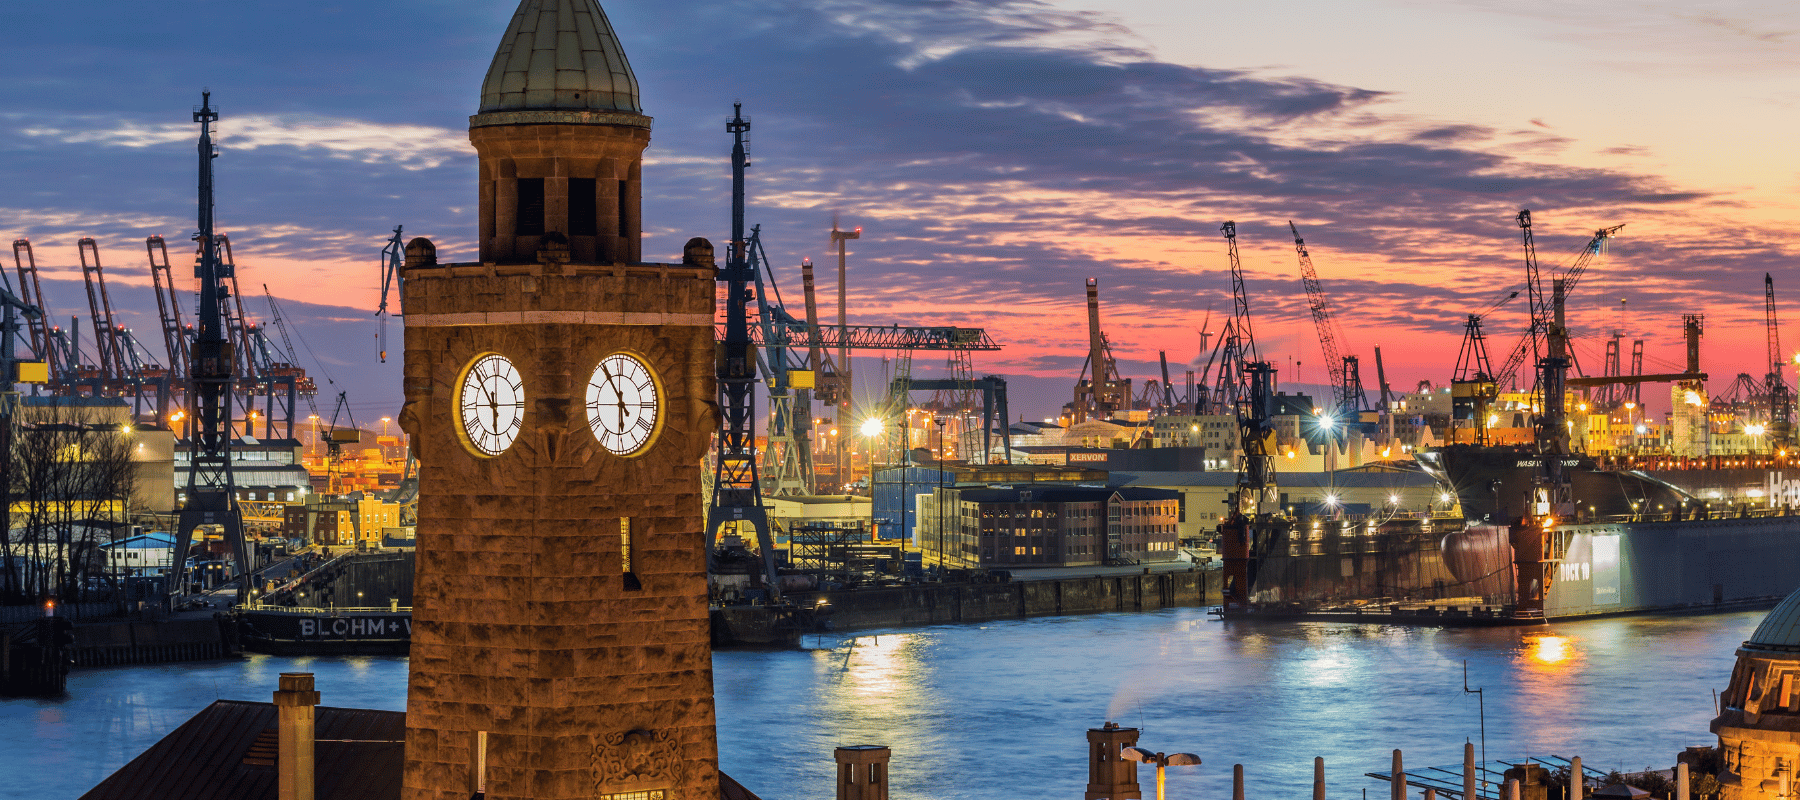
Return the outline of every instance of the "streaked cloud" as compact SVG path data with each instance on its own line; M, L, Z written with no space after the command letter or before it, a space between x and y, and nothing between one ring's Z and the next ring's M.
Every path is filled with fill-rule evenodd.
M726 237L729 140L721 125L739 99L753 118L750 213L787 288L797 295L799 259L823 257L832 212L867 231L852 250L852 320L988 326L1010 348L977 368L1065 377L1082 356L1081 281L1100 279L1115 350L1136 370L1164 349L1190 359L1208 304L1221 316L1230 302L1220 221L1237 220L1259 337L1275 352L1311 362L1310 326L1285 223L1299 223L1349 335L1361 351L1382 338L1405 337L1415 346L1387 353L1390 373L1447 374L1464 314L1520 279L1516 210L1533 207L1546 264L1558 262L1598 226L1631 222L1611 265L1585 281L1580 311L1600 314L1630 295L1636 331L1660 336L1663 318L1695 305L1740 302L1738 279L1793 260L1794 234L1764 220L1741 220L1742 196L1667 178L1645 159L1584 160L1580 154L1649 155L1641 145L1581 140L1554 109L1532 109L1486 124L1401 110L1393 91L1230 64L1173 64L1116 17L1034 1L698 0L673 15L659 2L606 2L657 123L645 166L646 258L674 259L688 236ZM0 122L0 178L16 188L0 211L0 235L28 236L72 257L74 235L95 235L108 247L138 247L151 232L175 239L191 226L194 127L186 110L209 81L221 106L220 213L251 279L285 296L337 307L343 319L374 305L374 258L394 225L435 240L446 258L473 258L474 160L463 125L509 10L493 4L407 2L365 10L374 17L352 27L327 8L219 6L205 58L169 43L187 32L139 5L103 2L95 13L121 27L72 63L63 52L92 33L45 14L45 34L2 55L19 95ZM1778 20L1742 28L1744 15L1725 8L1716 21L1682 21L1667 3L1619 27L1643 43L1686 26L1759 41L1782 30ZM1724 330L1753 330L1755 314L1719 310ZM1584 1L1553 13L1585 21L1601 7ZM1731 237L1692 237L1699 220L1732 230ZM1204 24L1202 7L1180 24Z
M314 150L368 164L392 163L408 170L432 169L454 159L466 159L469 154L468 133L421 125L384 124L352 119L301 118L254 114L232 118L215 126L215 144L222 149L292 148L303 151ZM194 141L197 134L194 124L161 123L151 124L138 120L94 116L65 118L50 126L43 125L41 115L15 129L19 135L73 145L90 144L111 147L141 148ZM11 115L15 121L22 115Z

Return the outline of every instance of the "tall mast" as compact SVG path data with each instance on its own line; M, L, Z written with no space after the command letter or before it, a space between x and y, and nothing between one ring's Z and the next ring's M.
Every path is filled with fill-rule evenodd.
M754 278L745 233L745 172L749 164L745 139L751 124L741 115L741 104L737 104L726 131L733 134L732 233L726 268L716 276L725 286L725 334L717 369L721 426L717 440L713 494L708 513L708 545L724 523L749 524L755 526L769 595L777 599L781 594L774 559L774 544L762 498L755 452L754 401L757 355L751 334L747 304L751 294L746 284Z
M191 390L188 394L190 464L188 484L176 538L170 593L180 595L186 587L183 575L191 535L200 526L222 526L225 540L232 546L237 575L244 576L251 567L243 536L241 516L235 495L231 461L231 393L235 350L224 329L224 305L230 298L225 282L230 276L220 257L219 236L215 232L213 160L218 154L212 140L210 126L220 117L210 106L210 92L203 92L203 105L193 113L193 121L201 125L198 147L198 229L194 237L199 250L196 272L200 285L197 313L198 325L190 366ZM249 588L246 577L239 584L240 597Z

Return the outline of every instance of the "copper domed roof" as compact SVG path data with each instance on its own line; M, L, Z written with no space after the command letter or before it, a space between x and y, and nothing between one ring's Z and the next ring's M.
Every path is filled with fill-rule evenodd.
M637 81L607 17L595 0L522 0L501 41L482 86L479 116L520 112L573 112L602 115L641 115Z
M1800 650L1800 589L1788 596L1765 617L1745 645L1754 646Z

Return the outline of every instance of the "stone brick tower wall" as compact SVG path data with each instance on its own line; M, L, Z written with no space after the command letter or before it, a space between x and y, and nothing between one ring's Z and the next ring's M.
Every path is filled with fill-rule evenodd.
M432 243L420 238L407 245L404 292L406 404L399 418L420 460L419 514L403 796L409 800L466 800L481 786L490 800L655 797L671 800L715 800L719 794L699 465L716 426L712 317L716 284L710 246L697 239L679 265L639 264L638 175L651 121L637 109L636 83L604 15L593 0L522 0L495 57L470 132L481 162L480 263L438 264ZM650 444L628 457L603 449L587 423L587 384L603 357L629 352L657 374L663 417ZM515 441L495 455L480 454L463 438L457 395L466 368L484 354L501 354L516 367L523 390L522 423Z
M482 262L532 262L548 232L565 235L574 261L581 263L635 263L641 259L641 156L649 141L648 118L640 117L646 125L490 124L520 115L494 114L477 116L488 124L470 129L479 160L479 237ZM521 209L521 193L530 195L535 202Z
M487 731L487 798L588 798L632 791L667 790L669 800L717 798L717 770L699 466L715 424L711 318L715 271L708 265L610 267L554 265L407 267L406 274L405 406L401 417L421 464L404 798L411 800L467 800L477 783L476 732ZM642 455L624 459L601 448L586 422L586 381L603 356L620 351L635 353L660 374L666 399L661 433ZM455 391L465 366L484 353L504 354L520 370L525 398L523 429L511 447L494 457L476 456L460 438ZM632 581L623 565L620 518L630 519Z

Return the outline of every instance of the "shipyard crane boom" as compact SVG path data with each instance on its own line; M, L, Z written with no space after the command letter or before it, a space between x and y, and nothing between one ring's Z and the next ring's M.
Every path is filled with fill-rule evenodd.
M1782 380L1781 374L1786 362L1783 357L1780 343L1778 321L1772 278L1772 274L1765 272L1765 314L1767 341L1767 354L1772 376L1777 380Z
M41 310L38 315L28 315L28 330L32 349L36 357L47 360L52 378L61 375L66 366L58 363L57 354L49 344L48 333L48 323L41 312L44 305L42 291L30 242L26 239L18 239L13 242L15 268L19 276L19 296L22 301Z
M1235 221L1227 221L1222 224L1221 231L1227 242L1234 305L1233 318L1235 332L1239 341L1238 355L1242 361L1260 361L1254 338L1236 238Z
M1562 277L1565 284L1565 292L1571 294L1594 259L1605 252L1606 242L1617 235L1625 225L1621 224L1614 226L1598 229L1590 239L1582 248L1571 265L1566 269Z
M263 287L273 323L280 334L285 352L290 366L298 367L298 358L281 311L266 282ZM310 391L301 394L305 399L310 411L313 416L318 416L318 409ZM396 227L396 238L400 230Z
M1354 357L1341 356L1339 348L1340 333L1336 321L1331 315L1328 303L1306 245L1291 219L1289 223L1298 257L1301 274L1322 352L1330 377L1336 401L1334 411L1341 419L1353 419L1356 413L1365 410L1366 399L1360 390L1360 376L1352 374L1350 370Z
M95 346L104 381L122 381L129 373L117 334L118 329L104 279L96 242L91 237L78 240L78 248L91 314L91 318L96 337Z
M387 320L391 315L388 309L388 300L390 288L395 292L396 297L403 298L404 280L403 276L404 246L402 240L402 226L395 226L394 234L386 244L382 252L381 285L381 297L376 316L380 319L379 336L380 363L385 363L387 352ZM293 352L290 344L289 351Z
M1531 318L1526 332L1494 377L1497 385L1510 383L1529 354L1534 360L1540 354L1542 337L1548 331L1552 310L1544 299L1529 210L1521 210L1518 217L1526 252L1527 272L1526 290L1531 302ZM1605 244L1625 226L1619 225L1596 230L1592 237L1585 243L1561 278L1565 294L1571 293L1594 259L1605 252Z
M1159 358L1161 370L1163 396L1162 403L1164 407L1164 413L1174 413L1175 402L1170 379L1166 351L1159 351Z
M1784 378L1785 360L1782 353L1772 277L1771 273L1765 273L1765 313L1769 369L1764 381L1764 391L1768 398L1771 439L1780 444L1785 444L1791 439L1793 418L1793 391Z
M171 373L178 382L185 380L189 371L190 349L188 332L182 324L180 298L172 274L165 241L162 236L151 236L146 239L146 245L166 351Z
M1526 289L1529 307L1529 318L1526 332L1495 377L1497 386L1510 383L1528 356L1534 361L1541 353L1541 338L1547 322L1548 306L1544 298L1529 209L1522 209L1516 217L1521 230L1526 262Z
M240 370L236 376L239 380L253 385L259 374L250 356L253 345L251 339L251 326L244 311L230 239L227 234L219 234L217 238L220 249L219 267L224 281L223 291L230 302L223 306L226 316L224 322L231 336L235 339L240 361Z
M905 327L897 325L886 326L855 325L847 326L821 326L817 331L821 346L848 350L996 351L1002 348L982 328L940 327ZM788 347L812 341L805 322L783 314L762 325L752 327L750 333L752 343L760 347ZM728 329L722 323L715 330L722 342Z

